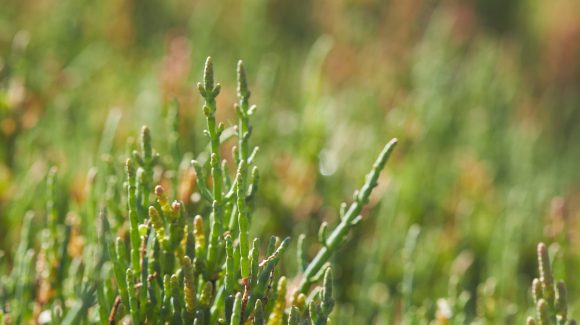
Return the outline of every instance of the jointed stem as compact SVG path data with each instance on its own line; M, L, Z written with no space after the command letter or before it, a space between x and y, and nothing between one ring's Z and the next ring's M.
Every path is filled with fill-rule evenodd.
M366 177L366 181L359 192L355 196L355 200L350 206L342 218L340 223L328 237L324 245L304 271L304 275L299 287L299 292L306 293L324 265L341 244L352 227L355 220L368 200L373 188L376 187L379 174L384 167L398 140L393 139L385 146L375 162L371 171Z

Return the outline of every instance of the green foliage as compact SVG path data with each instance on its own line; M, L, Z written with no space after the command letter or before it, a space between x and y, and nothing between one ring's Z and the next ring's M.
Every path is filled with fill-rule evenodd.
M55 206L57 174L55 169L51 169L47 178L47 202L45 228L42 232L46 239L40 250L36 250L31 240L31 215L26 219L12 274L2 277L2 316L11 324L33 321L71 324L81 322L106 324L130 320L134 324L216 324L264 324L267 320L270 325L296 322L327 323L335 304L329 259L346 240L346 235L360 220L359 214L366 203L397 141L391 141L380 154L360 191L355 193L354 202L343 214L341 222L330 235L326 235L326 223L321 227L320 238L323 247L298 279L303 279L289 303L285 297L289 289L286 278L280 275L280 261L290 245L290 238L271 237L266 253L262 251L259 237L250 240L250 222L253 218L254 203L258 178L254 159L256 150L251 148L249 142L251 131L249 120L256 108L249 105L249 92L243 64L238 63L238 92L239 102L236 106L239 122L235 130L239 147L234 147L235 174L227 169L228 163L222 163L221 154L224 124L216 122L216 99L220 91L220 84L214 84L213 62L208 58L205 65L203 81L197 86L205 102L203 110L207 123L206 135L209 143L209 159L191 161L197 173L197 188L204 200L190 208L177 200L171 201L167 192L161 185L156 185L155 168L164 160L163 156L153 153L151 132L146 126L141 130L140 152L134 149L125 164L126 183L122 185L126 193L126 200L118 200L116 204L126 205L126 209L118 207L111 210L127 211L123 221L111 223L107 211L112 207L101 200L99 205L101 227L97 242L83 244L71 242L83 234L73 232L73 220L61 218ZM32 284L32 278L40 281L39 287ZM311 289L321 278L322 286ZM105 198L104 193L93 193L96 197ZM81 250L76 254L70 252L76 249Z
M540 243L537 248L539 278L535 278L532 283L532 292L534 303L536 304L537 318L529 317L527 321L527 325L532 325L536 324L545 325L551 324L564 325L568 324L571 325L577 324L575 320L568 318L568 306L566 286L562 280L555 283L547 247L544 243Z
M537 271L532 247L539 241L549 242L554 276L566 280L569 314L578 317L580 253L578 238L580 114L577 1L518 0L514 5L496 1L447 2L367 1L338 0L325 2L253 0L135 2L131 0L84 2L73 0L4 1L0 14L0 279L0 324L14 312L34 321L52 319L54 323L80 323L83 317L106 324L111 313L130 323L132 304L137 303L139 320L174 319L176 307L187 321L213 307L214 283L201 275L216 274L223 288L221 316L230 320L237 292L242 292L239 310L263 307L264 322L285 323L290 314L298 324L318 312L325 269L332 264L334 309L330 317L333 324L395 324L400 323L507 324L522 323L532 314L528 286ZM400 142L361 214L365 220L355 226L341 218L357 200L341 205L368 170L387 137L396 135ZM258 283L261 262L273 254L282 241L267 234L293 238L265 288L275 300L256 297L253 307L243 307L242 265L251 283ZM203 72L203 60L208 53L224 64L242 56L252 72L216 64L214 80L202 81L202 97L192 85ZM212 142L200 130L219 134L221 121L224 126L212 164ZM128 157L134 169L134 197L129 197L130 181L123 167ZM136 295L131 301L126 271L137 263L140 271L132 274ZM340 231L344 243L328 248L332 234ZM246 200L239 202L245 215L238 216L238 192L245 189ZM240 189L236 178L241 159L246 162L239 174L246 176ZM158 314L138 307L161 304ZM252 102L259 104L258 114L253 114ZM240 235L247 237L241 254Z

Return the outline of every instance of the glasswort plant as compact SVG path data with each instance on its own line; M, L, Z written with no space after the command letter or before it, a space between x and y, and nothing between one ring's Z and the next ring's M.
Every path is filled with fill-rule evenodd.
M104 168L96 174L91 184L91 197L97 198L94 207L100 211L94 221L98 223L97 241L83 245L80 240L82 234L73 217L64 218L57 208L57 172L52 168L47 178L47 211L42 233L44 240L38 253L31 236L32 215L26 216L12 274L2 277L0 296L0 324L17 324L30 321L58 324L97 323L102 324L130 323L135 324L327 324L335 304L330 258L345 241L350 230L362 219L360 214L397 142L391 140L380 153L360 190L355 192L352 205L342 204L339 224L331 232L326 222L321 225L318 238L322 246L311 261L307 264L303 234L298 239L299 273L296 278L297 287L290 287L288 278L279 274L279 264L291 243L290 238L271 237L263 252L260 237L251 238L250 229L260 174L254 160L258 150L249 143L253 128L249 121L256 109L249 101L250 96L243 64L239 61L237 69L237 101L235 108L238 120L235 130L237 145L233 147L232 154L236 170L231 170L222 158L222 145L228 138L224 124L216 120L217 98L222 87L215 83L212 60L208 57L198 89L204 101L203 112L206 122L204 133L209 143L207 151L190 162L195 174L195 190L202 199L193 205L169 198L173 195L160 184L163 179L157 171L167 165L165 157L155 152L152 145L151 131L146 127L141 129L140 148L129 147L130 158L126 158L123 189L125 198L115 196L118 175L115 168ZM172 125L177 128L176 111ZM179 150L174 150L171 159L175 159ZM177 141L177 130L171 140Z
M543 325L555 324L558 325L574 325L578 323L572 319L568 319L568 306L566 286L562 280L555 283L547 247L544 243L540 243L537 247L539 278L535 278L532 283L532 292L534 303L536 304L537 318L532 317L528 317L527 324L532 325L538 324Z

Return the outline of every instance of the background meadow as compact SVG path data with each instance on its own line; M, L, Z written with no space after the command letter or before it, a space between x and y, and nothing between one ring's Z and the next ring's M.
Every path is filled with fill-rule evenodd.
M580 19L580 3L572 0L535 0L405 1L343 0L143 1L0 0L0 275L12 270L24 215L32 212L34 234L46 214L46 174L57 165L56 210L80 229L76 240L90 242L97 214L89 203L91 178L99 168L121 170L142 125L150 126L156 151L188 157L206 147L207 139L200 134L206 123L197 89L206 56L214 58L216 80L222 84L216 117L228 127L236 123L235 65L242 58L256 109L251 144L259 146L260 183L251 231L253 236L293 236L304 232L314 255L319 223L337 224L339 203L350 200L384 144L394 136L400 141L363 213L364 220L333 259L336 307L331 318L337 324L448 323L516 324L535 312L529 286L537 274L536 243L548 243L556 277L567 280L570 314L580 318ZM194 170L186 166L158 177L171 194L187 203L193 196L187 189ZM296 242L292 243L281 267L292 275L296 272ZM235 141L226 142L221 154L228 159ZM173 100L179 102L178 119L171 117ZM41 246L41 238L33 236L32 246ZM125 211L112 211L112 216L122 218ZM177 123L178 140L172 130L171 123Z

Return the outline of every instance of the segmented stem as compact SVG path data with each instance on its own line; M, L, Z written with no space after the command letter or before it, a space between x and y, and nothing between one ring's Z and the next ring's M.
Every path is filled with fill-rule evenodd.
M366 176L366 181L359 192L355 196L355 200L346 211L339 224L328 237L324 245L304 271L304 275L299 287L299 291L304 293L308 291L311 284L316 276L320 271L322 267L329 259L343 241L353 225L352 224L360 213L363 207L367 202L374 187L376 187L378 178L381 171L384 167L394 148L398 140L393 139L386 145L376 160L370 173Z

